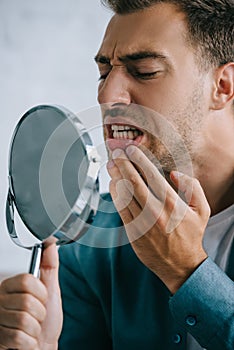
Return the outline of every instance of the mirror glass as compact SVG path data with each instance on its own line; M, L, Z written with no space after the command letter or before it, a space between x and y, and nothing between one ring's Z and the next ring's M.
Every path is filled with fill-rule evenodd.
M34 107L23 116L17 125L13 135L10 149L9 162L10 202L8 197L8 205L15 206L20 217L30 232L39 240L44 241L54 235L58 240L58 244L63 244L76 238L77 230L81 231L85 229L85 224L95 211L97 203L93 198L98 196L98 174L100 165L97 153L87 132L77 116L61 106L42 105ZM11 210L7 210L8 229L12 237L18 234L12 228L13 216Z

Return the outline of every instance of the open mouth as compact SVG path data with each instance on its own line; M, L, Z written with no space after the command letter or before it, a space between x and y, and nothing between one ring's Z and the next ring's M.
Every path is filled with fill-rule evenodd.
M110 133L113 139L128 139L133 140L142 135L144 134L138 129L134 127L126 125L119 125L115 124L110 126L111 130L111 133Z
M125 149L129 144L139 145L142 140L143 136L144 135L142 131L134 126L122 124L107 124L106 127L107 145L110 150L117 148Z

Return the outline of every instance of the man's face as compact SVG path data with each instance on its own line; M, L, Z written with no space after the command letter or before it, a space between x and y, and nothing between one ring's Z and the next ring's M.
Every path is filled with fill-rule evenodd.
M129 143L133 143L142 148L150 151L157 159L165 171L169 171L175 168L175 162L183 156L184 150L175 134L180 135L193 160L197 157L200 148L201 132L204 116L208 107L207 96L205 96L205 78L203 78L196 62L194 52L186 41L187 29L184 14L178 11L173 5L161 4L136 13L125 15L115 15L110 22L106 32L100 49L96 58L100 72L100 82L98 92L98 100L102 107L104 123L104 132L109 152L116 148L125 148Z

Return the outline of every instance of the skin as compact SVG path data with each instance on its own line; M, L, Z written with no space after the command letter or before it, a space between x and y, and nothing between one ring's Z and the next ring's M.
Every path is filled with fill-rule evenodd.
M232 103L233 97L233 63L216 69L211 69L202 73L196 61L193 48L189 47L185 39L187 30L184 15L176 11L174 6L166 4L154 6L141 12L123 16L114 16L108 27L102 44L97 56L101 79L99 87L98 102L106 108L112 109L117 106L128 106L132 103L147 107L163 115L167 121L171 123L181 136L191 156L194 175L200 182L210 205L213 215L231 204L234 192L233 179L234 165L233 146L233 134L234 124ZM168 153L153 134L148 136L142 144L153 153L167 171L173 170L173 160L168 159ZM155 59L151 58L126 62L122 62L122 57L144 51L158 52L168 59ZM146 120L140 122L140 126L147 130L152 130L152 117L148 125ZM154 76L148 78L137 76L133 73L146 73L157 72ZM224 166L222 172L216 173L221 161ZM173 154L177 154L177 144L173 144ZM105 58L111 63L102 63L101 57ZM119 120L115 116L116 124Z
M57 349L57 344L59 336L61 332L62 324L62 311L60 291L58 280L58 266L59 266L57 249L54 244L47 247L43 252L40 270L40 280L29 274L22 274L8 279L2 282L0 286L0 350L10 349L27 350L53 350Z
M164 144L154 136L158 125L154 118L146 118L132 115L125 117L119 112L111 117L115 123L124 120L143 129L144 134L140 141L123 147L115 147L116 143L109 143L109 153L112 158L107 165L111 177L110 192L123 221L132 246L140 260L160 278L172 293L176 291L207 256L202 245L202 238L210 213L216 213L233 203L234 193L233 179L234 149L233 130L233 116L234 64L230 63L218 68L212 68L204 73L199 70L193 48L189 47L186 41L186 23L183 15L170 5L160 4L140 12L123 16L115 15L108 26L103 42L96 58L99 66L101 76L98 98L105 114L106 110L123 109L133 104L144 106L163 115L180 135L191 157L194 176L189 176L186 162L182 163L183 174L176 172L175 163ZM20 275L4 281L0 287L0 350L10 348L56 350L62 322L62 314L60 294L58 282L58 260L56 247L52 245L45 249L42 260L40 280L30 275ZM176 141L169 144L175 157L180 157L179 145ZM166 173L166 180L160 173L154 163L155 159L159 160L162 168ZM136 59L135 53L149 52L151 57ZM175 193L178 186L184 201ZM108 139L108 126L104 132ZM104 124L109 120L107 115Z
M98 102L103 105L104 123L121 124L124 118L121 114L121 109L134 103L151 109L163 115L180 135L190 155L193 168L194 178L188 177L186 163L182 165L184 174L178 177L173 157L180 158L180 145L169 135L172 141L168 141L174 157L170 156L166 147L157 139L156 130L152 117L145 119L129 115L126 119L126 124L136 125L144 131L144 136L133 153L133 146L124 145L115 149L115 142L109 141L110 133L106 127L105 136L110 145L109 150L113 160L109 161L108 169L111 177L110 192L122 219L133 248L140 260L162 280L171 292L175 293L191 274L208 257L201 244L211 210L213 215L233 203L234 185L233 186L234 162L233 151L234 147L233 134L234 129L233 106L233 62L216 70L212 67L207 71L201 71L192 47L186 41L186 22L183 14L178 12L173 5L155 5L145 11L123 16L115 15L109 25L99 52L96 58L100 72L100 80ZM167 181L160 175L152 162L148 162L146 150L150 150L166 173ZM184 205L174 190L179 187L187 205ZM222 171L218 172L220 162L224 165ZM118 113L112 114L108 111L117 109ZM143 52L152 53L144 58ZM162 187L165 194L160 194Z

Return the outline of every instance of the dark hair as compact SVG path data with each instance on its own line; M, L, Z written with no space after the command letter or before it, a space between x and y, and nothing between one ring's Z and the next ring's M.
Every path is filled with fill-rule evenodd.
M188 40L192 47L196 48L201 68L207 69L210 65L219 66L234 61L234 0L101 0L103 4L112 9L115 13L123 15L135 12L147 8L156 4L164 3L173 4L186 15L188 28Z

